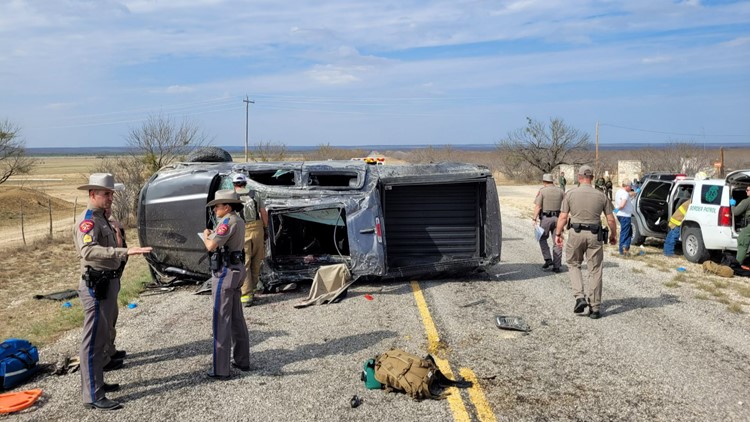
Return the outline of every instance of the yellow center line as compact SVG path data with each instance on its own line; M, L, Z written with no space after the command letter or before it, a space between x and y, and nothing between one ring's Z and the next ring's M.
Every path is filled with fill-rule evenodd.
M497 420L486 399L486 397L479 384L476 376L470 368L461 368L459 372L464 379L470 381L473 385L468 390L468 392L470 399L474 405L477 413L477 416L481 422L496 422Z
M418 281L411 281L411 285L415 298L427 335L429 353L432 354L438 367L442 373L452 379L455 379L452 372L448 361L436 355L439 343L439 338L436 327L432 319ZM471 419L461 398L460 391L455 387L451 387L447 389L448 394L447 399L456 422L469 422Z

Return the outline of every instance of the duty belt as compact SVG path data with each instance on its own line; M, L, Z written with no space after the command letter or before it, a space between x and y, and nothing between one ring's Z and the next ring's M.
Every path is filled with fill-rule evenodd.
M559 216L560 212L561 211L544 211L540 214L544 217L555 217Z
M89 266L86 266L86 271L83 276L84 280L87 276L93 278L100 279L102 278L112 280L110 279L120 278L122 274L122 269L112 270L96 270Z
M571 223L571 228L577 233L581 231L581 230L585 230L589 231L594 234L598 233L601 228L601 224L587 224L575 223Z

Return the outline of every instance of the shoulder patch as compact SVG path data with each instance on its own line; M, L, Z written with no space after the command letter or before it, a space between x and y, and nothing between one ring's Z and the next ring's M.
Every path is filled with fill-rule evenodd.
M216 232L217 235L224 235L229 231L229 227L226 223L222 223L217 227Z
M94 221L89 219L85 219L79 224L79 228L80 232L85 233L89 233L94 227Z
M93 240L91 235L87 234L83 236L83 243L85 244L92 243Z

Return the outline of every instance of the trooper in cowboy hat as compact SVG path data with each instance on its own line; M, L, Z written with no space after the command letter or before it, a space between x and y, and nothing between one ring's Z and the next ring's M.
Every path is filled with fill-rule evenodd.
M537 230L536 225L540 228L541 234L538 239L544 262L542 269L547 269L551 266L553 271L557 273L561 271L561 265L562 247L553 243L552 253L551 255L548 240L551 232L555 229L560 209L564 194L563 190L554 186L552 174L543 174L542 178L543 186L538 192L534 201L535 207L533 215L533 224Z
M209 260L212 277L210 280L213 306L213 358L212 367L207 374L211 379L226 379L230 377L230 365L242 371L250 371L249 344L249 337L240 299L242 285L246 275L244 249L245 223L238 213L244 207L235 190L218 190L214 198L205 205L213 209L217 221L214 229L204 229L202 239L209 254Z
M79 286L79 294L84 310L84 321L80 354L80 361L83 401L84 406L91 409L110 410L121 408L121 404L106 397L105 393L119 390L119 384L105 384L102 372L117 369L123 366L123 362L126 352L114 348L114 327L118 315L117 298L120 288L120 278L128 255L151 253L152 247L134 247L128 248L119 246L116 233L105 214L111 208L114 192L118 187L110 173L95 173L90 175L88 183L77 188L88 191L88 207L77 217L74 229L74 238L80 261L81 279Z

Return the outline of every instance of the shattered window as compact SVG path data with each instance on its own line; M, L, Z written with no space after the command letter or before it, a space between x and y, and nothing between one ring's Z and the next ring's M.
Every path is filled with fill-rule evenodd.
M343 173L321 172L310 172L308 176L308 186L315 186L338 187L351 187L355 188L359 186L357 173Z
M288 186L295 186L294 170L279 169L275 170L253 171L249 172L249 176L252 180L265 185Z

